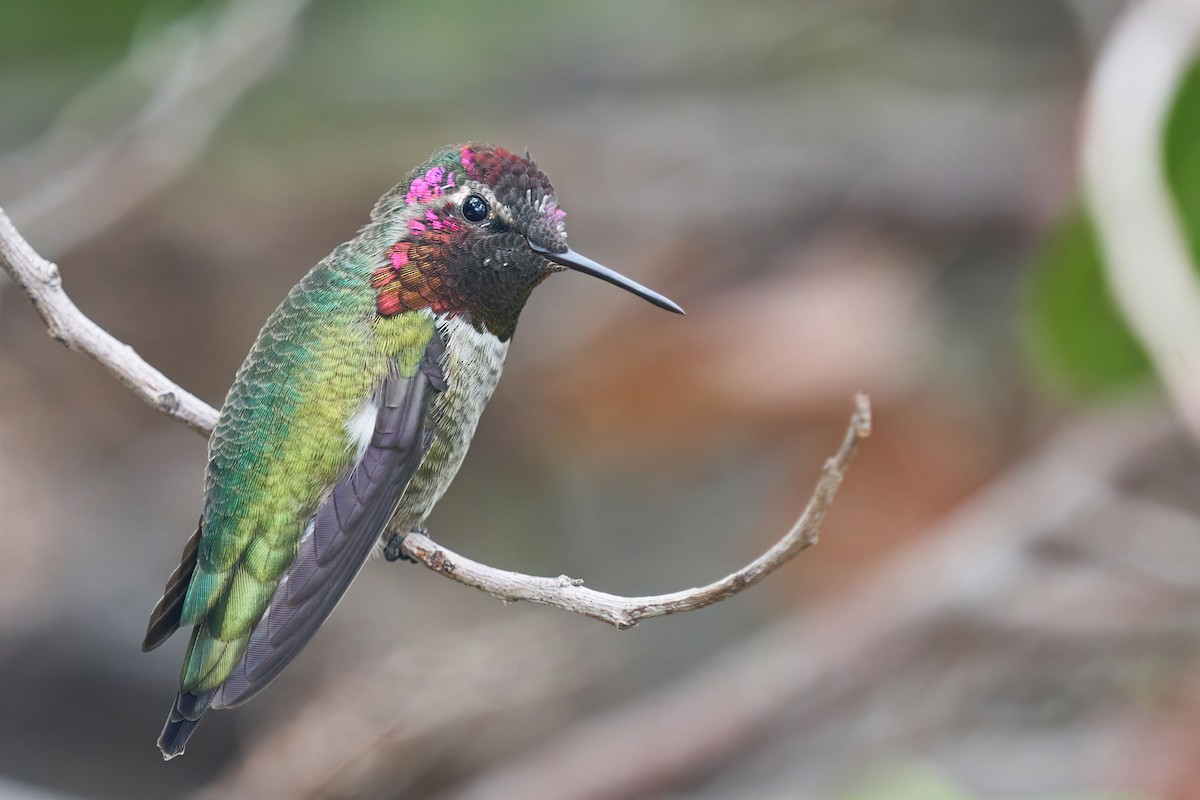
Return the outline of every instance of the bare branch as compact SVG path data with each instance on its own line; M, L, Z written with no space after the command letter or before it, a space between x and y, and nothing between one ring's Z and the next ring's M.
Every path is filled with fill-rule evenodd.
M219 416L216 410L174 383L144 360L129 346L119 341L82 313L63 290L57 266L42 257L24 239L0 207L0 265L22 291L28 296L51 336L68 348L85 354L104 367L127 387L157 410L183 422L204 435L210 434Z
M437 796L437 800L493 800L516 797L553 797L587 800L664 796L728 765L730 759L768 736L780 736L780 719L788 719L788 728L820 728L829 702L862 693L865 686L885 684L922 653L931 651L930 636L938 627L973 613L1005 614L1029 601L1038 586L1063 584L1063 575L1034 569L1037 546L1061 534L1064 524L1116 495L1121 475L1152 453L1162 453L1179 435L1179 427L1159 413L1149 418L1107 416L1071 424L984 489L925 536L819 606L781 619L671 681L659 693L638 697L558 730L540 748L527 751ZM1046 612L1046 604L1034 603L1031 616L1056 622L1058 638L1078 617ZM1105 582L1081 604L1105 608L1114 585ZM1132 628L1163 608L1148 602L1141 615L1127 623ZM1096 527L1083 524L1076 538L1091 541Z
M812 497L797 522L773 547L749 565L710 585L658 596L622 597L588 589L575 579L535 577L492 568L459 555L418 534L408 534L401 545L407 553L440 574L505 600L525 600L554 606L628 629L643 619L699 609L728 598L752 586L817 541L820 526L861 440L870 434L871 418L868 396L859 393L849 427L837 454L827 461ZM219 412L172 382L125 345L87 318L63 291L58 268L35 252L0 208L0 264L32 302L51 336L68 347L90 356L153 407L181 421L201 433L210 434L216 423Z
M612 624L619 629L629 629L644 619L696 610L726 599L757 583L817 541L821 524L861 440L870 434L871 416L868 396L860 394L855 397L855 409L839 451L825 463L820 479L805 509L794 525L775 545L753 562L722 579L702 587L654 596L624 597L601 592L584 587L582 581L566 577L535 577L493 568L451 553L423 535L412 533L404 538L402 546L407 553L433 570L506 601L522 600L554 606Z

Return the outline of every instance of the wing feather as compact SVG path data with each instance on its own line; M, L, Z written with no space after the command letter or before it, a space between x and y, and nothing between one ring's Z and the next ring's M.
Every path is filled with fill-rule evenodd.
M425 427L431 400L446 385L440 374L444 341L434 335L421 366L411 377L387 376L378 394L378 409L373 435L360 460L341 478L311 518L293 561L285 572L265 612L251 634L246 650L214 697L211 707L220 708L242 704L267 685L301 650L332 611L370 555L398 503L406 485L425 457L431 438Z
M180 563L169 577L163 594L151 614L142 648L144 652L155 649L168 639L179 627L185 597L195 569L198 551L203 529L198 525L196 530L185 544Z

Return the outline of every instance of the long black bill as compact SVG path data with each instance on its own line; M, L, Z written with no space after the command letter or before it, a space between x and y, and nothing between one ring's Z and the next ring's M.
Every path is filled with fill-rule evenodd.
M662 295L628 278L623 275L569 249L560 253L554 253L529 241L531 249L553 262L577 271L593 276L622 288L661 308L680 314L686 314L679 305Z

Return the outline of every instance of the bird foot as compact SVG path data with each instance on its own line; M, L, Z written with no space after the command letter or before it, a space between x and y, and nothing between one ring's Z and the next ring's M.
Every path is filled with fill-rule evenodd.
M402 545L408 533L398 533L394 532L390 534L383 551L384 558L389 562L394 562L398 560L405 561L412 563L419 563L417 559L411 557L404 551ZM421 535L428 536L428 531L423 527L414 527L410 532L417 533Z

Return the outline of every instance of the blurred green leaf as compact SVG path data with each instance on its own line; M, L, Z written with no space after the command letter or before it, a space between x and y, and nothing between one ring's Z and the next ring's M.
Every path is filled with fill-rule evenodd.
M1125 388L1144 380L1151 374L1150 363L1141 346L1129 331L1116 306L1105 279L1098 242L1090 218L1082 209L1075 209L1050 237L1032 274L1026 298L1024 327L1025 337L1038 365L1053 387L1073 394L1094 395Z
M1168 183L1176 201L1176 206L1189 243L1194 264L1200 264L1200 61L1192 66L1183 82L1167 122L1164 144L1164 162Z
M1133 386L1149 377L1152 369L1144 351L1121 318L1105 281L1103 265L1092 223L1084 210L1074 209L1049 238L1029 283L1024 324L1025 338L1040 368L1055 388L1082 395L1096 395ZM1200 62L1195 63L1185 78L1168 117L1163 143L1164 169L1195 264L1200 264Z

